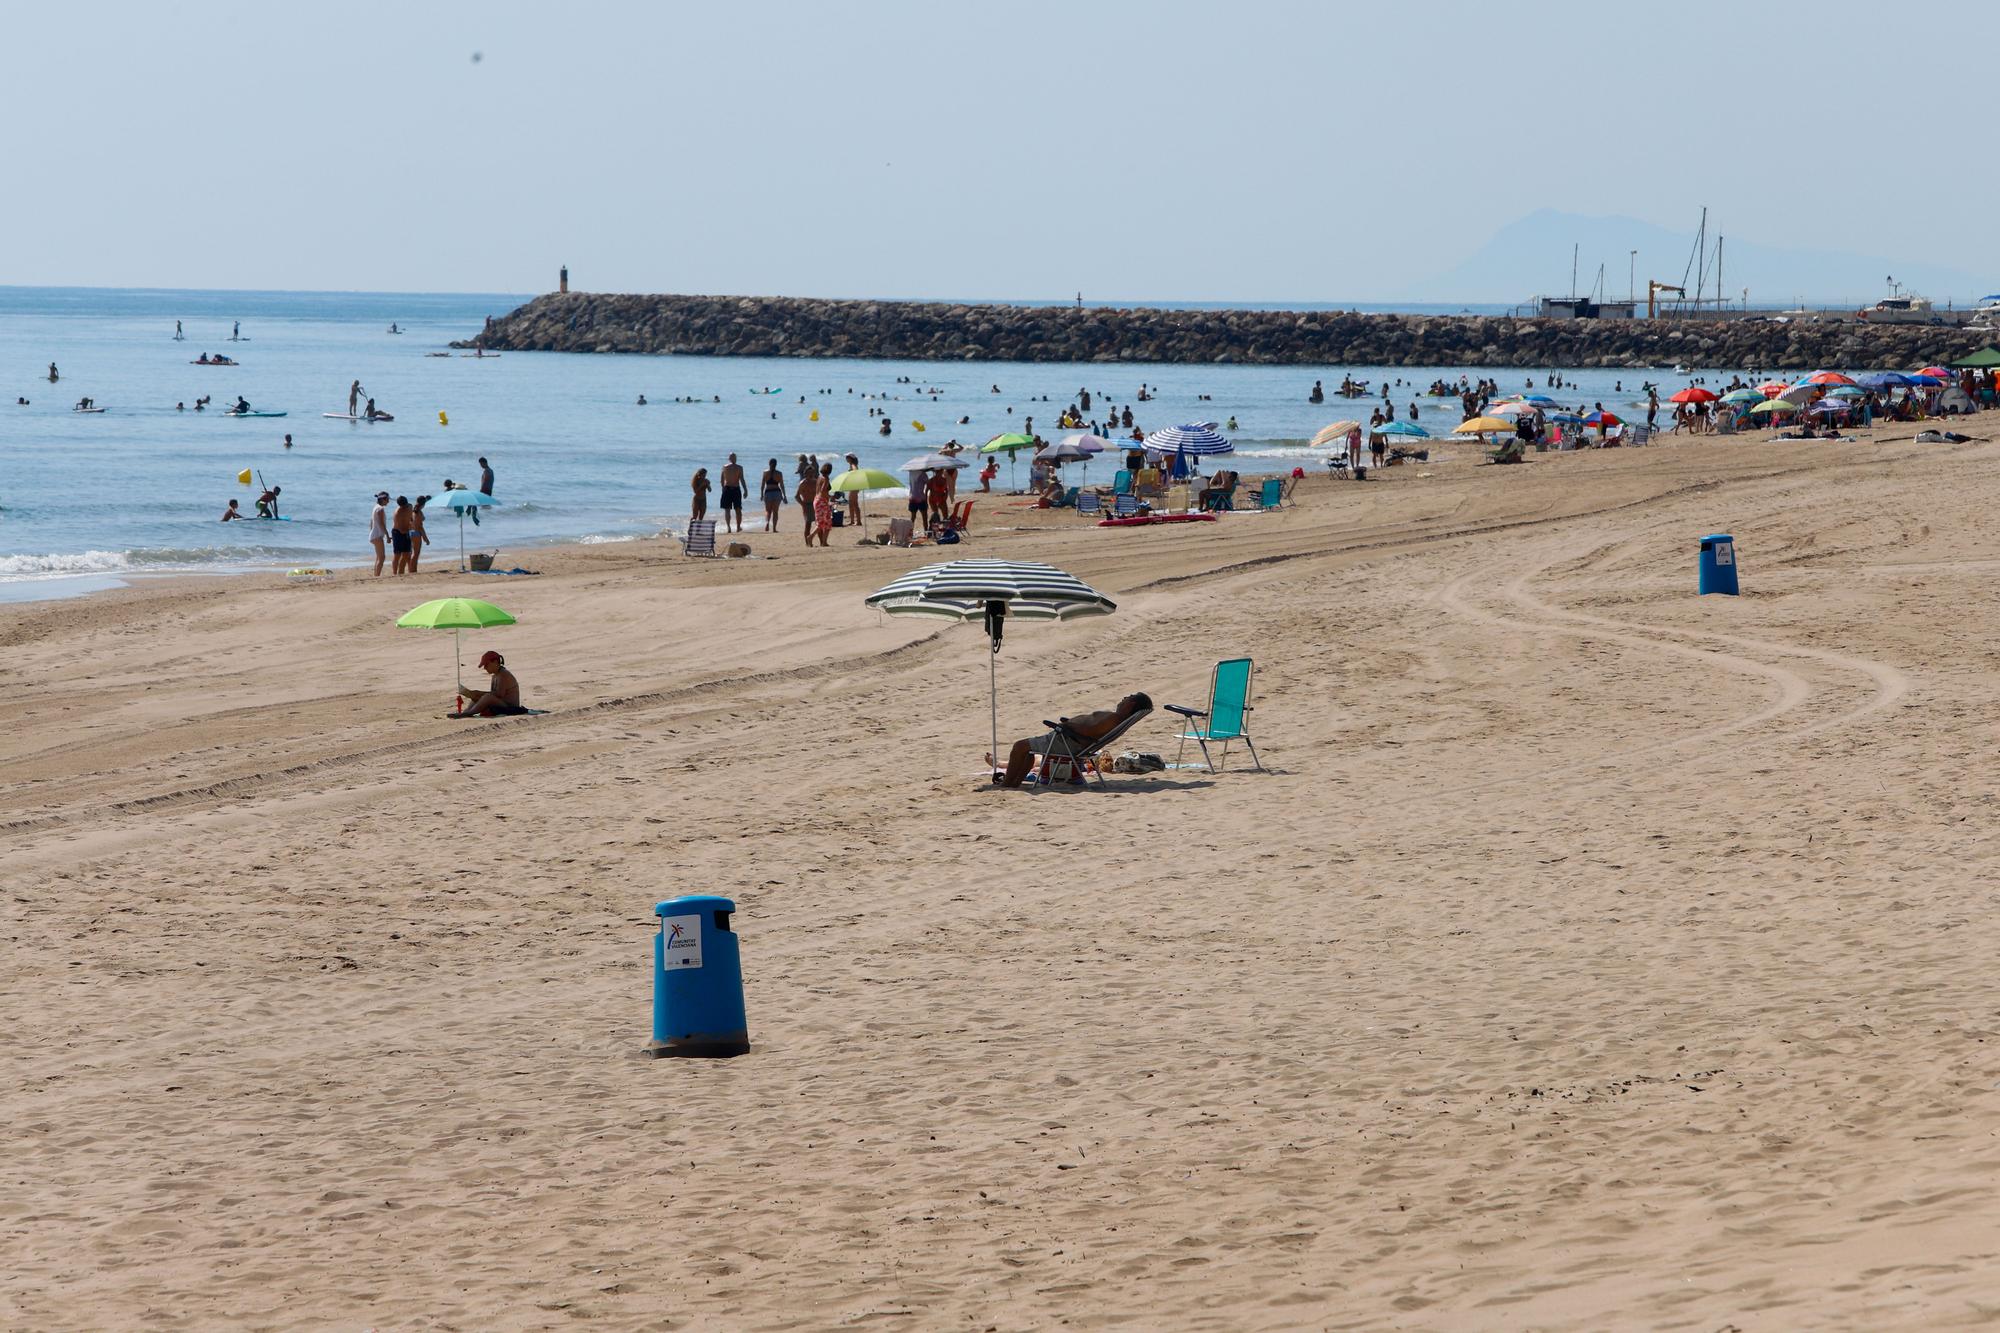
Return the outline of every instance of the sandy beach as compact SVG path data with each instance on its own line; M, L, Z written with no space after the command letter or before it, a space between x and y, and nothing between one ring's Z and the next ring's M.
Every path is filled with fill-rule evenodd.
M1107 619L1011 629L999 665L1001 742L1134 690L1198 706L1217 658L1257 659L1256 738L1269 769L1113 776L1102 789L998 792L983 784L987 663L978 627L879 617L861 598L938 551L799 546L795 505L751 561L689 561L664 540L537 551L538 579L428 574L289 587L279 576L168 580L73 601L0 606L0 1013L8 1018L0 1324L21 1328L672 1328L1717 1329L1974 1327L2000 1317L2000 1040L1981 917L1993 861L1998 445L1981 415L1968 445L1917 445L1904 425L1846 445L1715 438L1478 466L1464 460L1302 483L1294 508L1181 528L1122 531L982 500L964 554L1047 559L1119 600ZM646 1061L654 901L690 891L736 899L754 1052L733 1061ZM413 604L455 592L491 598L520 622L466 641L504 651L543 717L450 722L451 638L391 626ZM1695 597L1696 542L1714 530L1737 536L1745 596ZM1132 739L1174 758L1164 712Z

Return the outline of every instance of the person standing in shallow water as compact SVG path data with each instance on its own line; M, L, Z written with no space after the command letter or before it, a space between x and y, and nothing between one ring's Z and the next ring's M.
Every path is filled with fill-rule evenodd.
M779 513L785 498L785 481L774 457L768 461L767 467L760 479L760 489L765 511L765 532L776 533L778 529Z
M706 467L696 469L691 483L692 493L691 521L702 521L706 516L708 494L711 488Z

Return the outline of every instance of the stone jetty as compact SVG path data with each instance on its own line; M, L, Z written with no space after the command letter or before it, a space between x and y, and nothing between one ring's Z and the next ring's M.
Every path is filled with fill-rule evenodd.
M1954 359L1994 341L1990 333L1953 326L1872 324L1857 320L1649 319L1599 320L1373 314L1327 311L1121 309L679 295L626 295L562 292L537 297L456 346L492 350L765 357L1281 365L1450 367L1663 368L1679 364L1719 370L1795 370L1819 367L1911 367Z

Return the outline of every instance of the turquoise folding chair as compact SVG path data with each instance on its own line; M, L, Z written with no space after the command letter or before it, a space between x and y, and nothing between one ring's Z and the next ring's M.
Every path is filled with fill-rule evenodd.
M1259 490L1250 493L1250 498L1254 507L1261 510L1275 510L1281 506L1284 496L1284 483L1282 478L1270 478L1262 482Z
M1183 723L1176 759L1177 768L1187 739L1197 740L1211 773L1219 770L1209 747L1210 742L1220 742L1225 765L1229 742L1240 740L1248 747L1258 772L1264 771L1247 729L1247 713L1251 711L1252 659L1242 658L1219 662L1212 673L1210 698L1206 711L1168 704L1168 711L1181 715Z
M1134 478L1131 471L1124 469L1119 469L1115 474L1113 486L1114 494L1125 494L1131 492Z

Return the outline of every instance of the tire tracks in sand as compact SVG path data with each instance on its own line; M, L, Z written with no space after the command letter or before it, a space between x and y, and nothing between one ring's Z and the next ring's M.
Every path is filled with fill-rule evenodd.
M1790 744L1825 731L1854 724L1903 700L1912 686L1907 674L1889 663L1802 645L1648 621L1622 620L1564 608L1536 595L1529 586L1558 565L1578 558L1598 546L1586 538L1542 542L1496 592L1517 614L1487 609L1471 599L1484 574L1478 570L1455 577L1433 594L1433 602L1456 616L1516 633L1560 635L1603 642L1699 663L1765 682L1768 702L1753 711L1654 742L1609 750L1580 765L1571 761L1540 770L1530 776L1610 770L1682 751L1694 752L1671 762L1684 763L1711 757L1714 745L1728 738L1736 745ZM1868 693L1861 701L1801 726L1743 737L1802 710L1823 692L1821 686L1787 661L1800 661L1865 679Z

